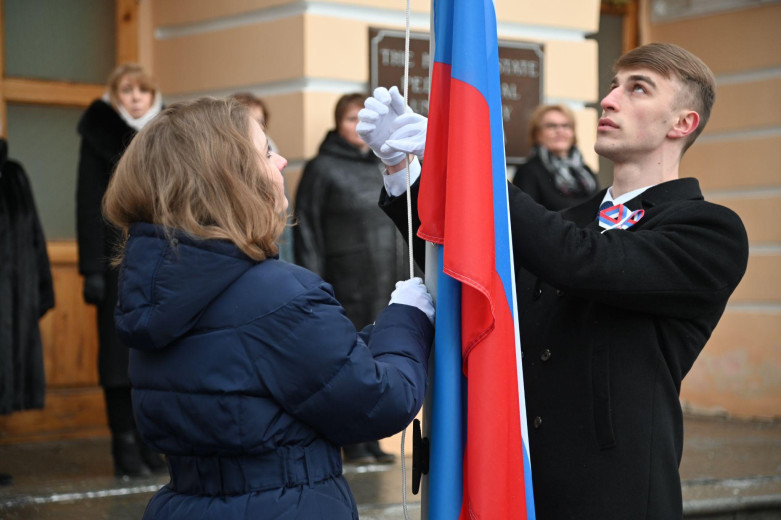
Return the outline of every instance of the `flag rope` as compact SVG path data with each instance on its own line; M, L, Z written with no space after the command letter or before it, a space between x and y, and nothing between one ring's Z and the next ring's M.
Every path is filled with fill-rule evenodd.
M407 204L408 242L409 275L411 280L414 276L413 239L413 233L411 189L410 162L409 154L405 155L406 179L407 188L406 192ZM405 38L404 69L403 88L405 107L408 106L409 61L410 29L410 0L406 0L405 19ZM403 511L405 520L409 520L407 502L407 480L406 475L405 452L406 426L402 432L401 443L402 498Z

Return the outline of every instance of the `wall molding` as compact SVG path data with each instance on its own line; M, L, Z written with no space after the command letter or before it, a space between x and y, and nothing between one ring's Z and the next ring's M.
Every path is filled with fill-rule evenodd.
M652 0L650 12L652 23L662 23L697 17L747 9L773 4L781 3L781 0Z
M155 39L160 40L167 40L233 29L239 27L254 25L304 15L304 14L365 22L370 25L403 26L406 19L400 16L404 14L403 10L364 7L327 2L313 2L301 1L295 3L225 16L213 19L184 24L171 25L158 27L155 31ZM498 38L503 38L540 41L550 40L569 41L582 41L588 33L577 29L537 26L499 21L497 25ZM410 22L411 30L430 31L430 14L426 12L410 12Z

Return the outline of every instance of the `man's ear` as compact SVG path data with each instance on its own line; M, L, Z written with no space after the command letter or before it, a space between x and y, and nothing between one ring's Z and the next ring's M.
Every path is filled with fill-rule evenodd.
M694 111L685 111L680 114L675 124L668 132L667 137L673 139L677 139L684 138L689 135L697 129L700 121L700 117L698 113Z

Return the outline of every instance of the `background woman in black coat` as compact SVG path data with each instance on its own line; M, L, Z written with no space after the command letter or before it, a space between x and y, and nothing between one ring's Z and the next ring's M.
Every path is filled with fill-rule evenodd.
M160 456L148 449L138 438L132 413L128 372L128 350L120 341L116 333L113 315L117 300L117 270L110 267L109 260L115 253L119 237L118 230L108 225L101 214L102 199L116 165L125 149L136 132L161 111L161 97L150 76L137 64L124 64L115 69L108 81L107 94L90 105L79 121L78 132L82 136L78 172L77 195L77 228L80 272L84 277L84 298L87 303L96 305L98 314L99 352L98 366L100 383L104 389L109 427L112 435L112 450L116 476L147 476L152 471L165 471L165 465Z
M320 146L317 156L307 163L297 190L295 211L297 226L293 227L295 262L318 274L332 286L348 317L359 330L373 322L378 314L387 304L387 296L397 280L405 277L405 246L393 224L377 206L377 193L382 185L380 161L356 132L357 114L363 107L365 93L349 93L340 97L334 109L334 128L328 132ZM393 462L395 455L383 451L377 440L344 446L344 461L354 463Z
M46 245L29 181L21 164L8 158L6 140L0 137L0 415L23 410L43 408L45 392L45 376L39 320L54 304L53 285ZM11 475L0 473L0 485L8 485L12 483Z
M513 183L527 193L536 201L551 210L561 210L585 201L599 189L596 177L584 162L576 144L574 114L564 105L541 105L533 112L530 122L529 136L533 151L527 161L517 169Z

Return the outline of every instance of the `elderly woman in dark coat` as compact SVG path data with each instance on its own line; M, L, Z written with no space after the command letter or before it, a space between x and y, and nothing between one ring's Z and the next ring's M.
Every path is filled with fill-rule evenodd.
M529 136L532 152L527 161L518 168L513 179L513 183L528 194L537 202L551 210L560 210L573 206L590 198L599 188L596 176L584 162L576 142L574 113L563 105L541 105L535 109L530 120Z
M84 300L97 307L99 344L99 379L104 391L109 426L112 436L112 451L116 476L147 476L152 471L165 471L164 460L139 442L132 413L128 373L128 351L116 335L113 314L117 296L117 271L109 266L109 260L117 248L119 235L117 230L105 222L101 213L101 201L118 160L137 131L161 111L161 97L149 75L139 65L127 64L118 67L109 78L107 94L90 105L79 122L78 131L82 138L81 143L77 187L77 232L79 256L79 271L84 277Z
M355 501L342 473L340 445L390 435L403 429L415 416L423 403L434 310L431 298L419 278L400 282L373 324L357 332L328 284L313 272L278 259L277 239L285 227L287 202L281 172L287 161L269 149L267 137L246 107L232 100L203 99L170 107L136 136L120 162L104 199L106 217L128 234L122 261L116 322L121 339L129 346L134 409L143 438L168 458L172 480L150 500L144 519L358 519Z
M382 169L381 162L357 134L358 113L363 107L365 94L351 93L340 97L334 109L334 128L327 133L316 156L306 164L297 190L295 212L297 224L293 229L295 259L296 263L314 272L331 284L349 319L359 329L372 322L378 313L387 303L387 296L398 278L404 276L405 246L402 238L393 224L378 207L376 194L383 184L378 172ZM343 447L344 460L351 463L394 462L394 455L382 450L377 439Z

